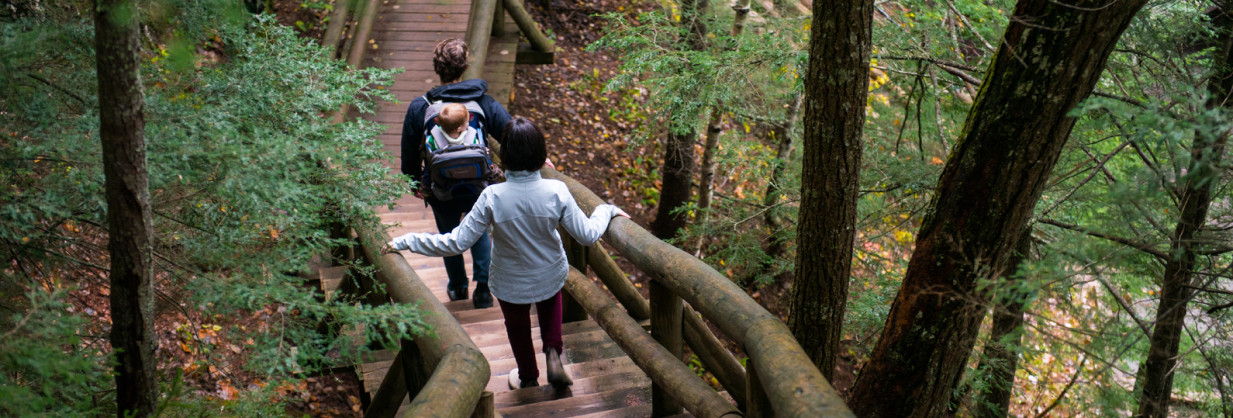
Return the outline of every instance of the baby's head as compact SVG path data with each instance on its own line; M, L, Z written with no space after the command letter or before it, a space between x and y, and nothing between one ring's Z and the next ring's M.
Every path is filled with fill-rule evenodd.
M444 133L453 138L459 137L466 129L469 117L469 113L467 109L464 105L457 103L449 103L443 107L438 116L438 123Z
M501 141L500 155L502 164L507 171L536 171L543 167L547 158L545 140L543 135L530 120L522 117L515 117L505 125Z

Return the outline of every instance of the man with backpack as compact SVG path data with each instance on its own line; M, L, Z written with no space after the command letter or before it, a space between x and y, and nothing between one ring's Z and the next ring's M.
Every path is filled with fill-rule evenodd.
M446 39L437 44L434 51L433 67L441 81L440 85L410 103L404 122L401 141L402 157L401 171L420 183L414 194L432 207L439 233L448 233L459 225L463 216L470 211L483 188L496 179L497 175L489 157L487 146L488 136L499 138L510 117L505 108L487 93L488 84L482 79L460 80L469 65L469 53L465 42L458 39ZM493 302L488 287L491 241L485 233L471 248L475 289L472 295L473 306L478 309L491 307ZM446 290L451 301L467 299L468 285L463 256L444 257L449 283ZM466 109L466 132L476 131L467 141L446 134L441 118L443 109L450 129L456 128L456 107L447 105L453 103L462 104Z

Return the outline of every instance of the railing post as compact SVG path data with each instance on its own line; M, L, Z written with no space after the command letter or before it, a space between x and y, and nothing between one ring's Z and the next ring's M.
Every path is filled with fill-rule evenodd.
M407 353L400 351L395 357L385 375L376 393L374 393L364 414L364 418L389 418L394 417L401 404L408 396L407 383L410 377L404 362ZM419 391L419 385L415 390Z
M432 372L423 363L423 356L417 344L411 340L403 340L401 343L401 349L399 355L402 359L402 371L407 392L409 397L414 398L423 389ZM398 372L391 367L389 373L393 373Z
M469 79L482 78L484 69L487 59L488 47L490 42L492 26L491 22L496 4L500 0L473 0L465 41L468 45L472 59L469 67L463 75L463 79Z
M496 416L495 400L493 391L483 391L471 416L473 418L492 418Z
M568 260L570 265L581 272L587 272L587 247L577 242L563 230L559 229L566 252ZM582 321L588 319L586 311L578 302L575 298L563 289L562 294L563 311L562 322L566 323L571 322Z
M683 348L682 325L683 301L668 288L653 279L649 286L651 314L651 336L680 361L683 355ZM665 389L653 383L652 388L652 416L657 417L681 414L682 410L680 403L669 395Z
M754 359L750 358L746 362L746 392L748 397L746 404L745 417L751 418L774 417L774 412L772 406L757 375L757 371Z
M502 37L505 33L504 29L505 23L505 10L502 0L496 0L495 4L491 32L492 37Z

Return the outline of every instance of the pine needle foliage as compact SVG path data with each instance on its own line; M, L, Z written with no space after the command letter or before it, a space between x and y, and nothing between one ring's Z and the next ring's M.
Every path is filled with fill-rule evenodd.
M174 391L175 375L200 367L228 368L236 388L250 385L240 375L271 383L352 361L371 342L388 344L425 331L416 309L391 305L372 307L341 300L323 301L300 275L313 257L348 242L329 237L327 226L335 223L378 222L372 210L407 191L406 180L390 175L381 162L390 158L375 138L383 127L359 120L335 123L331 114L344 105L370 112L375 98L394 100L386 89L394 77L389 70L352 70L266 15L249 16L226 1L171 1L143 4L146 34L142 55L151 197L156 227L155 262L160 324L187 322L181 330L159 329L159 334L191 333L184 347L162 346L161 353L192 352L193 362L180 364L172 354L160 368L170 396L181 396L177 402L216 396L216 387ZM52 2L0 16L0 161L0 250L5 258L0 274L0 396L13 401L0 405L2 415L114 413L104 311L74 309L89 291L106 291L106 234L102 167L98 135L92 33L88 2ZM315 329L321 324L360 325L369 332L361 341L325 336ZM229 368L236 354L219 339L201 337L200 330L206 324L222 325L217 334L241 347L248 362L244 370Z

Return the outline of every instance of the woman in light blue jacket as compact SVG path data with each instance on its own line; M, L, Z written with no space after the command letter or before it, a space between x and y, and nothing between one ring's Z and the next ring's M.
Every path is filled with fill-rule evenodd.
M561 364L560 356L563 348L561 333L562 313L561 291L569 268L560 236L557 231L558 224L584 246L592 244L602 236L613 216L629 216L613 205L599 205L589 217L581 210L563 182L541 177L539 171L548 160L543 134L526 118L516 117L504 127L500 154L507 181L487 187L458 227L446 234L411 233L398 237L388 244L393 248L433 256L447 256L461 254L490 229L493 244L489 288L498 301L505 319L505 326L517 366L508 376L511 389L538 386L538 372L531 335L529 314L531 303L536 305L546 359L548 382L559 388L573 383Z

